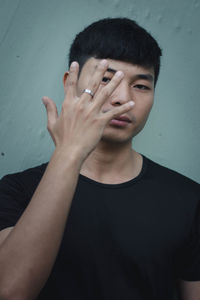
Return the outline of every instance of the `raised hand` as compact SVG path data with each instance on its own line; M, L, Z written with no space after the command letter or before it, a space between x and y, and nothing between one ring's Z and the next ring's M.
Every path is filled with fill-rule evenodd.
M89 82L85 93L84 91L80 97L77 96L77 87L79 67L78 62L73 62L70 67L68 78L67 77L65 88L65 97L62 105L62 109L59 116L57 110L55 103L49 97L43 97L43 101L46 107L47 113L48 123L47 127L57 149L79 155L80 158L84 161L91 151L93 151L101 138L105 127L109 122L111 120L117 116L129 111L133 106L134 102L130 101L120 106L114 107L110 110L106 112L102 112L102 106L120 83L124 75L121 71L116 72L112 79L107 85L100 89L98 89L104 75L108 67L108 62L105 60L101 60ZM91 90L93 94L89 94Z

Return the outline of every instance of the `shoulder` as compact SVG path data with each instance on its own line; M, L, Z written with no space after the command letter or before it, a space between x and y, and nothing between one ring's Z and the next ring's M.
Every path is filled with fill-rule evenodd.
M14 226L22 214L24 210L27 206L34 192L37 187L46 168L47 164L43 164L20 172L6 175L0 181L0 230L10 227Z
M0 181L0 192L4 191L9 190L10 194L12 191L16 192L16 190L23 190L27 192L34 190L40 181L44 173L47 166L47 162L43 164L39 165L22 171L10 174L8 174L2 177Z
M144 156L144 158L146 166L146 176L147 176L149 180L151 180L157 184L161 187L165 187L169 189L177 192L183 194L185 193L189 195L193 195L198 198L200 199L200 184L188 177L178 172L152 160Z

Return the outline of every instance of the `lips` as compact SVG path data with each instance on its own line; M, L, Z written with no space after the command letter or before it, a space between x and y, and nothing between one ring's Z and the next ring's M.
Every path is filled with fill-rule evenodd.
M110 121L110 125L113 125L119 127L125 127L129 125L127 124L131 123L131 120L126 116L120 116L118 117L117 117L113 119Z
M122 116L114 118L114 120L124 121L129 123L132 121L126 116Z

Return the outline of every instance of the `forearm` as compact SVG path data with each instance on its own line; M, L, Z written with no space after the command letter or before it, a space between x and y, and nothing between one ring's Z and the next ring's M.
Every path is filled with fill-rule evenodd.
M124 76L122 72L117 72L103 89L101 85L102 79L107 71L108 67L108 62L103 59L95 70L93 75L90 79L87 87L93 91L94 96L91 102L91 95L84 93L77 95L78 85L79 67L76 61L71 64L68 76L65 82L65 97L60 115L58 115L56 104L49 97L43 97L43 101L45 105L47 113L47 128L56 146L56 150L46 170L42 179L27 208L17 224L0 246L0 299L28 300L35 299L40 290L46 281L53 265L58 251L77 182L82 163L95 148L101 139L105 128L114 117L121 115L131 110L134 103L130 101L119 106L113 108L106 112L103 112L103 106L109 97L119 85ZM68 159L73 155L75 159ZM11 296L6 298L6 294Z
M59 249L60 244L76 186L80 169L80 160L75 157L71 159L67 155L63 156L59 153L55 151L39 184L27 208L15 226L1 246L0 251L0 295L15 295L14 299L18 299L17 294L25 299L34 299L46 281L49 275Z

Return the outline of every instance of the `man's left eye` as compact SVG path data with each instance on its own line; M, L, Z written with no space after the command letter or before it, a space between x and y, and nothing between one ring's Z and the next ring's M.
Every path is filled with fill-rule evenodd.
M144 85L142 85L138 84L138 85L133 86L141 90L149 90L150 88Z

